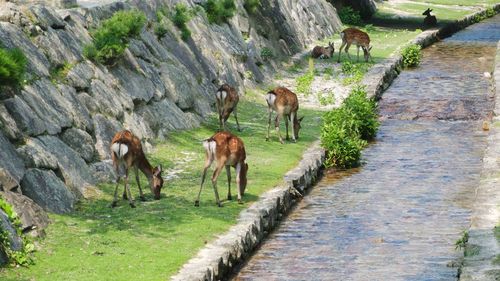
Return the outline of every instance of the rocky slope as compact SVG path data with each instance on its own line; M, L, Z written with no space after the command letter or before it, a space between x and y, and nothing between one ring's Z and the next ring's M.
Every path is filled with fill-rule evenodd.
M181 40L179 32L172 24L165 38L157 39L150 26L144 29L139 38L132 40L124 58L111 67L95 64L82 56L82 47L91 41L89 30L118 10L136 8L145 12L151 22L155 20L155 11L161 7L171 8L179 1L163 0L120 2L90 9L60 9L38 5L20 5L0 0L0 38L2 46L21 48L28 58L28 76L22 90L0 90L0 192L24 217L25 228L29 229L31 224L40 227L46 226L46 217L40 207L47 211L61 213L71 211L77 199L94 197L99 191L96 185L99 181L109 181L114 178L110 163L109 141L115 132L124 128L130 129L144 141L147 149L151 147L147 141L165 138L171 130L196 128L212 110L212 96L220 82L229 82L243 92L243 86L250 86L269 79L281 60L296 52L302 51L315 40L331 35L340 29L340 23L334 8L324 0L280 0L262 1L262 6L257 13L250 15L244 9L242 0L237 1L238 13L228 24L217 25L209 24L204 13L200 13L188 23L193 35L186 41ZM267 62L260 55L264 48L272 49L275 59ZM54 76L54 69L65 66L70 70L60 80ZM200 1L188 0L183 2L193 7Z

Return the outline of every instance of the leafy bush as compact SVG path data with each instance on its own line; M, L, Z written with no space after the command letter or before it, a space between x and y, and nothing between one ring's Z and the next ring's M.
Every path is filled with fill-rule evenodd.
M320 105L326 106L327 105L334 104L335 102L335 97L333 93L331 92L325 93L321 93L321 92L317 94L318 102L319 100Z
M101 26L92 32L91 33L93 40L92 44L86 45L84 48L84 55L91 60L105 64L113 64L124 52L128 45L130 39L139 35L146 21L146 17L142 12L135 10L129 11L120 11L115 13L111 18L104 21Z
M256 12L259 6L261 5L260 0L245 0L244 4L244 8L248 11L247 12L251 14Z
M209 22L219 24L226 22L233 17L236 11L236 6L233 0L207 0L203 6L207 15Z
M261 51L260 55L263 60L265 60L272 59L274 56L273 51L269 48L265 47L261 49Z
M325 167L330 167L349 168L358 166L360 161L361 151L370 139L374 138L379 125L377 118L375 102L367 99L365 89L358 86L352 90L349 97L345 100L340 108L331 111L325 114L323 120L323 125L321 131L321 141L322 145L327 151L327 158L325 162Z
M17 86L23 82L26 70L27 60L25 56L21 50L17 48L12 49L0 48L0 85Z
M342 23L350 25L354 25L359 26L363 24L361 17L359 12L352 9L352 7L346 6L339 10L338 15Z
M421 51L421 46L416 44L411 44L407 46L401 51L401 53L403 60L403 65L406 67L415 67L419 65L422 56Z
M181 39L186 40L191 36L191 32L187 26L187 22L191 19L191 13L187 6L181 3L177 3L175 7L175 11L173 15L172 20L175 26L179 28L181 32Z

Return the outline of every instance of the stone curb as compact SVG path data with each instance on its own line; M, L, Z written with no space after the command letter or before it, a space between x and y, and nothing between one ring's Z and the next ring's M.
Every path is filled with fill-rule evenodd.
M253 251L266 236L278 225L281 218L287 214L296 203L298 198L310 187L314 185L319 177L325 157L325 152L318 141L307 149L297 167L288 172L284 177L284 183L261 195L258 201L242 212L237 220L237 224L231 227L229 231L222 235L199 251L197 256L188 261L171 280L179 281L220 280L230 275L235 267L250 256Z
M402 57L400 54L396 54L380 63L377 64L372 67L365 76L362 82L366 87L368 97L373 97L378 101L381 97L383 92L390 86L392 82L399 74L403 66ZM462 19L449 24L439 29L429 30L423 32L410 42L423 47L424 48L461 30L473 24L477 23L474 17L486 15L486 8ZM496 13L500 13L500 4L495 4L493 7Z
M495 236L494 229L500 220L500 210L498 205L500 201L500 189L498 188L500 181L500 160L500 147L498 144L500 141L500 102L497 97L500 97L500 40L497 45L493 82L495 88L493 93L497 98L494 111L495 115L493 119L488 138L487 146L483 160L483 165L480 182L475 192L476 198L473 208L471 223L469 230L469 239L466 248L466 253L462 267L459 280L463 281L496 280L500 274L500 263L492 263L500 253L500 244Z

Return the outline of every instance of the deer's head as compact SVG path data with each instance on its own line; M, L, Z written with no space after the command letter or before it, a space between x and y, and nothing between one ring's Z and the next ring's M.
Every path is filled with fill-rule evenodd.
M246 163L244 163L241 168L240 177L240 192L243 197L247 184L247 180L248 164Z
M297 141L299 137L299 130L301 129L301 125L300 125L304 117L304 116L300 118L296 118L293 123L295 136L294 136Z
M430 12L432 12L432 9L429 8L425 11L424 11L422 15L430 16Z
M160 194L163 183L164 182L161 174L162 172L162 168L160 164L159 166L154 168L153 171L151 183L151 190L154 196L154 199L159 200L160 198Z
M328 53L328 56L331 57L333 56L335 48L334 50L334 44L333 42L329 42L328 47L326 49Z
M372 48L372 46L368 46L366 47L362 47L364 54L365 61L368 62L369 59L371 59L371 55L370 52Z

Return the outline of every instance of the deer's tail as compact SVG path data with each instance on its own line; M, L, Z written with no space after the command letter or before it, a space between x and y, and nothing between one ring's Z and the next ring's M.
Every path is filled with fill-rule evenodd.
M128 145L118 142L116 142L112 144L111 148L114 154L120 159L122 158L128 153L129 149Z
M211 157L209 158L214 158L216 153L216 141L212 138L210 138L203 141L203 146L206 152L207 156Z

